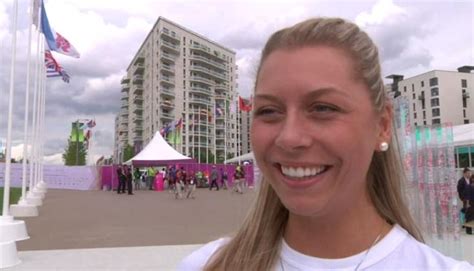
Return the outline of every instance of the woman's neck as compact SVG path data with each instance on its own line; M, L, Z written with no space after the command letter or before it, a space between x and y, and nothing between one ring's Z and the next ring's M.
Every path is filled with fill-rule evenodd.
M368 249L380 235L379 240L383 238L391 229L391 225L382 218L371 203L364 203L352 207L341 214L334 212L326 216L318 217L305 217L296 215L290 213L284 236L285 240L290 247L304 254L321 258L342 258L354 255Z

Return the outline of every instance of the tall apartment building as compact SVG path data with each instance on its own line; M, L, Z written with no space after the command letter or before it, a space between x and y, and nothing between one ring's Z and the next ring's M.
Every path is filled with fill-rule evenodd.
M456 71L447 71L435 70L431 71L405 79L403 75L398 75L394 74L386 77L393 80L390 89L396 96L401 95L407 97L410 102L410 120L413 125L430 125L444 123L450 123L453 125L460 125L474 122L474 73L470 72L474 70L474 66L462 66Z
M239 145L238 150L238 155L241 155L246 154L252 151L251 148L250 134L251 118L252 112L240 111L237 116L238 127L239 133L239 137L237 141Z
M236 155L236 115L229 110L229 105L236 97L236 74L237 70L235 52L205 37L163 18L159 17L127 69L127 73L121 81L122 104L118 119L115 149L116 157L120 157L120 152L126 144L133 145L136 153L140 150L152 139L156 131L175 121L182 119L181 138L172 144L180 153L196 158L208 152L222 161L227 156Z

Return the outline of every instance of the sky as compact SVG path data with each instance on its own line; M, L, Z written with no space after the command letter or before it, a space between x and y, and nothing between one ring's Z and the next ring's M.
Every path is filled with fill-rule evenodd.
M379 48L383 75L400 74L406 78L432 70L455 70L462 65L474 65L474 0L454 1L395 1L389 0L367 1L269 0L133 0L45 0L45 5L51 26L68 39L82 56L77 59L53 53L56 59L72 77L68 85L57 78L47 80L45 134L45 163L62 164L61 156L66 146L72 122L77 120L95 118L97 125L93 130L92 157L109 156L113 154L114 130L114 119L120 108L120 79L125 75L127 67L156 21L161 16L234 50L236 54L238 69L238 92L243 96L250 96L260 52L267 38L275 31L315 16L341 17L356 23L371 36ZM28 30L29 18L27 14L28 0L19 0L16 65L13 106L12 155L18 158L22 154L24 123ZM13 17L13 0L0 0L0 140L4 146L7 133L7 121L10 78L11 48ZM30 111L32 98L30 94Z

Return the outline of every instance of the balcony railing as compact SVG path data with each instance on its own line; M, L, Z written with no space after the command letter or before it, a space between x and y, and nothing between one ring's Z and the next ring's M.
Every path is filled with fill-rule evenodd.
M214 82L210 80L200 76L198 76L194 75L196 76L192 76L191 75L190 80L193 81L206 84L211 86L214 85Z
M193 92L206 95L212 95L211 89L199 87L193 86L195 87L191 87L190 92Z
M220 69L220 70L224 71L227 69L225 64L215 61L210 58L205 57L200 55L192 54L191 56L191 60L203 62L204 63Z

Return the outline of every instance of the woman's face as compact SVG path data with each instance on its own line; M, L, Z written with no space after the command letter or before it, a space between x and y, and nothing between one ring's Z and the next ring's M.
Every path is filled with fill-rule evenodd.
M367 201L366 184L367 173L374 151L378 150L380 142L389 140L391 115L387 113L387 117L380 117L373 109L365 82L356 78L354 62L343 50L326 46L317 46L286 50L280 49L271 53L263 63L258 77L254 102L254 116L251 132L252 145L257 163L265 178L272 186L284 205L294 214L306 216L322 216L339 208L348 209L362 199Z

